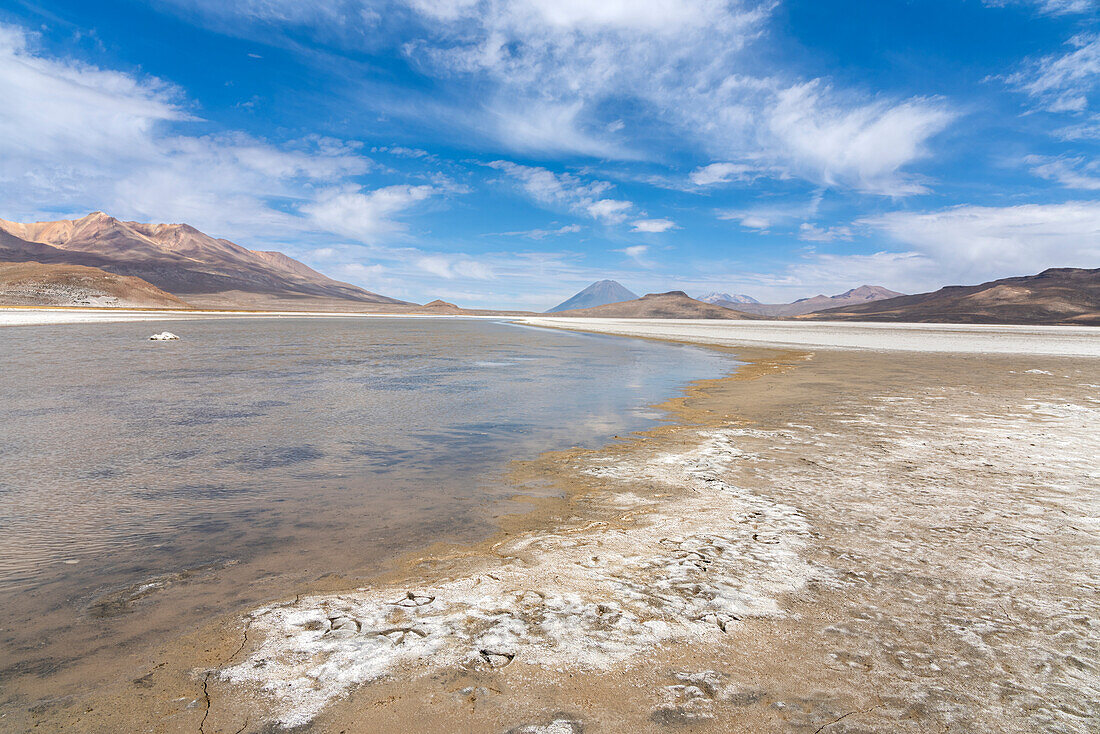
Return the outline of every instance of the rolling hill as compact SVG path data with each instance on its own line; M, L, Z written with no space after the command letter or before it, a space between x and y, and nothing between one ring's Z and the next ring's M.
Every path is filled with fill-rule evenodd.
M98 268L80 265L25 263L0 263L0 304L19 306L89 306L127 308L191 308L188 303L136 277L116 275Z

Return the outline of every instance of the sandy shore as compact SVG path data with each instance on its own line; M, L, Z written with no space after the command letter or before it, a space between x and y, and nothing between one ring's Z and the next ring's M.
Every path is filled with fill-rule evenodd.
M1090 350L1082 335L992 337L991 353L1013 344L1025 354L984 354L952 327L946 331L960 353L922 352L938 337L918 328L917 345L891 351L734 349L749 364L729 378L704 382L665 406L674 422L599 450L554 453L515 467L516 490L558 488L559 497L532 502L533 512L506 520L499 536L475 547L434 548L367 586L300 594L173 641L144 668L120 672L118 686L30 711L17 723L42 729L240 732L269 730L454 732L881 731L1094 732L1100 723L1100 484L1100 360L1050 355L1049 349Z

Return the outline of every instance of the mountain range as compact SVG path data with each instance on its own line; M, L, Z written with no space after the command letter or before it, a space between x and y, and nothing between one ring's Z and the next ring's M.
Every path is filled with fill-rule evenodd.
M695 300L713 304L729 303L742 304L759 304L760 302L754 298L743 294L733 295L725 293L713 292L699 297Z
M829 309L844 307L895 298L903 294L878 286L863 285L834 296L819 295L784 304L769 304L737 302L716 302L719 305L767 317L793 317Z
M705 318L699 314L705 312L692 304L703 303L744 314L766 317L792 317L827 309L892 298L902 294L877 286L863 285L832 297L820 295L786 304L762 304L751 296L722 293L711 293L694 300L684 294L685 300L679 298L675 308L670 301L664 311L669 314L664 318ZM624 306L613 311L625 313L634 310L646 310L652 308L653 303L637 308L625 305L640 299L616 281L604 280L592 284L575 295L547 312L568 315L579 315L582 310L586 312L607 305L620 303ZM719 311L706 311L710 318L730 318ZM683 293L679 291L672 291L666 294L650 294L644 298ZM607 309L602 314L611 314Z
M11 305L76 305L163 308L199 307L236 309L346 311L401 313L510 315L518 312L468 310L442 300L419 306L332 279L281 252L249 250L225 239L213 238L186 224L151 224L119 220L99 211L78 219L27 223L0 220L0 303ZM906 296L879 286L863 285L835 296L820 295L786 304L762 304L747 296L713 293L694 300L680 290L640 297L613 280L598 281L548 312L566 316L657 318L787 318L878 321L1056 324L1100 324L1100 269L1056 268L1035 275L1001 279L974 286L949 286L933 292Z
M555 312L555 316L564 317L614 318L714 319L725 319L730 320L759 318L720 306L699 301L690 297L682 291L671 291L666 293L650 294L635 299L607 304L594 307Z
M1058 268L1046 270L1036 275L1000 279L973 286L949 286L933 292L845 306L808 315L803 318L835 320L1001 324L1055 324L1100 325L1100 269Z
M28 223L0 220L0 261L91 266L116 275L136 277L195 306L221 308L283 309L292 310L400 305L406 303L332 279L279 252L252 251L224 239L215 239L186 224L152 224L122 221L99 211L78 219Z

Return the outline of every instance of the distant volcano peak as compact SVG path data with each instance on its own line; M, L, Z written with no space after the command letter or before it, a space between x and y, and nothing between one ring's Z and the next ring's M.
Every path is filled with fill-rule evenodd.
M636 300L638 296L624 287L616 281L606 279L593 283L570 298L546 312L551 313L568 310L588 308L626 301Z

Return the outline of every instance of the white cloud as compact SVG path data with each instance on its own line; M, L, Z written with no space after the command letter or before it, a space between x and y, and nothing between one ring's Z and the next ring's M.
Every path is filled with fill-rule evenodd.
M927 154L927 142L956 117L940 99L861 100L816 81L800 82L751 75L752 60L742 54L745 45L762 33L774 3L683 0L649 3L518 0L512 2L446 3L446 10L432 16L444 23L405 48L411 60L428 74L490 80L494 96L488 105L499 124L498 137L510 146L608 157L633 157L636 153L619 149L604 136L614 121L602 117L601 109L612 100L632 99L643 111L686 137L688 145L727 157L753 160L756 171L782 177L791 172L816 183L893 196L922 192L925 188L902 170ZM693 181L701 187L749 175L735 163L719 162L693 172Z
M154 77L137 79L121 72L101 69L74 61L48 59L37 55L30 49L31 38L17 27L0 25L0 94L9 101L0 120L0 145L4 146L5 157L25 151L21 157L36 155L54 158L70 157L79 162L99 162L115 156L127 160L147 156L154 152L149 132L161 122L194 119L179 104L182 93L173 86Z
M187 222L219 236L257 239L281 237L310 227L304 219L270 205L273 198L288 202L310 201L318 184L334 184L368 170L372 162L360 155L356 146L320 136L276 145L234 131L205 136L185 133L204 124L191 114L181 91L162 80L103 69L67 59L47 57L33 49L34 36L12 26L0 25L0 98L11 100L0 117L0 185L4 192L5 217L14 218L46 218L57 213L80 214L99 208L120 217L157 221Z
M606 140L584 130L584 125L581 120L584 105L579 102L563 103L536 101L517 109L506 103L497 102L487 107L495 122L496 137L512 150L528 153L559 153L578 154L604 158L631 159L638 158L640 154L629 151L616 142Z
M753 174L759 172L759 168L751 165L727 162L717 162L696 169L689 174L690 181L697 186L707 186L734 181L746 181L755 178Z
M785 286L797 288L801 298L816 293L834 295L863 284L883 286L900 292L913 293L937 289L944 285L943 278L950 277L933 258L918 252L891 252L882 251L864 255L841 255L822 253L809 253L805 258L790 265L783 274L789 281Z
M816 82L783 89L778 95L778 100L770 115L769 127L786 152L786 163L805 178L830 186L840 185L865 192L897 196L926 192L924 185L901 172L903 167L927 155L927 140L947 127L955 116L938 100L917 99L898 104L879 102L862 105L840 105L830 101L825 89Z
M803 203L797 202L786 204L757 205L742 209L718 210L717 215L718 219L738 221L744 228L766 230L774 226L792 226L796 223L817 217L823 196L823 191L819 191Z
M1064 141L1100 140L1100 115L1092 115L1088 120L1074 125L1070 125L1055 131L1054 136Z
M446 279L467 278L477 280L489 280L496 277L491 266L465 256L455 256L438 254L421 257L416 262L417 267L427 273Z
M628 201L608 199L602 199L592 203L586 207L586 211L594 218L605 223L612 224L620 223L625 220L627 216L626 212L633 207L632 203Z
M767 230L771 225L771 220L761 216L751 215L747 215L739 218L739 220L741 225L747 228L761 230Z
M511 162L497 160L486 165L501 171L519 182L522 189L533 199L540 204L567 209L574 212L586 214L594 219L609 224L616 224L625 220L629 209L633 206L631 202L600 197L612 187L610 183L602 181L585 181L569 173L555 173L545 168L521 165Z
M862 219L859 223L879 231L935 264L941 280L948 278L955 282L971 283L1013 275L1032 274L1051 267L1100 267L1100 201L1080 201L1059 204L1000 207L962 206L925 213L898 212Z
M926 156L930 139L956 116L941 100L892 98L836 90L819 80L795 77L774 69L762 69L761 54L750 47L766 36L777 0L385 0L371 4L377 11L364 21L355 16L356 3L333 0L304 4L291 0L251 0L239 8L210 0L167 0L223 20L232 15L264 19L264 33L279 25L307 25L314 34L374 50L389 42L413 67L462 100L445 114L468 134L490 138L514 150L620 159L660 159L660 152L629 147L617 133L628 124L636 142L650 139L648 133L677 136L688 151L720 161L753 161L761 175L802 177L814 183L894 196L924 190L904 169ZM388 113L420 115L426 105L445 105L438 97L408 104L408 90L402 89L400 103L378 98ZM699 172L700 180L718 183L735 173ZM814 135L822 135L825 145L813 146ZM393 24L380 31L378 17ZM623 108L633 111L624 121Z
M311 257L326 259L334 257L337 255L337 249L330 247L325 247L323 248L316 248L308 253Z
M349 263L341 266L340 270L349 275L367 281L376 280L385 274L387 270L384 266L379 264L367 265L359 263Z
M1095 92L1100 80L1100 35L1084 33L1072 37L1067 43L1073 50L1060 54L1049 55L1026 63L1022 69L1006 78L1007 83L1030 96L1044 109L1054 112L1085 112L1089 107L1089 95Z
M1100 190L1100 161L1078 157L1074 158L1063 157L1059 158L1053 158L1041 156L1030 156L1025 159L1032 167L1032 172L1043 178L1054 181L1067 188L1086 190Z
M659 233L676 228L676 224L670 219L645 219L643 220L637 220L633 222L632 232Z
M812 223L806 222L800 225L798 236L800 240L818 242L830 242L840 240L851 240L853 235L850 227L846 226L820 227Z
M490 167L501 171L519 181L524 191L536 201L543 204L562 205L572 208L582 208L612 187L610 183L601 181L584 182L574 175L567 173L557 174L543 167L526 166L507 161L499 160L486 164Z
M649 252L649 247L645 245L633 245L616 251L624 254L638 266L644 268L649 269L654 267L655 263L649 260L644 256Z
M357 187L338 187L325 190L318 195L317 200L302 207L302 211L310 217L314 223L326 230L370 244L404 229L404 225L395 218L416 204L430 197L436 190L430 186L395 185L365 192Z

